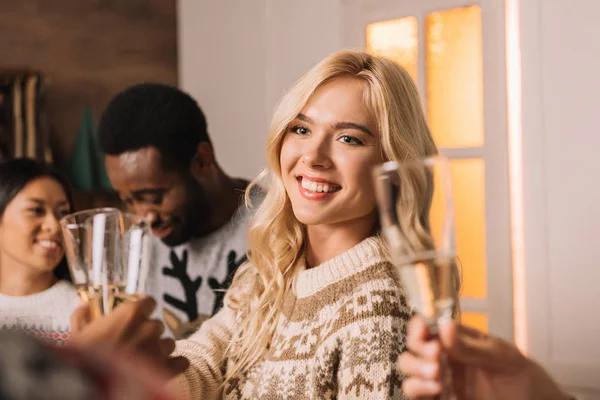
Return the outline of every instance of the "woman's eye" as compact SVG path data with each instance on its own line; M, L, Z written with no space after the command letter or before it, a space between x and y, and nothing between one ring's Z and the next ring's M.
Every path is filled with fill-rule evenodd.
M300 126L296 126L289 129L293 132L300 135L305 135L309 132L307 128Z
M31 208L27 210L33 215L40 216L38 215L42 215L46 212L45 211L43 208L39 207L34 207L36 208Z
M70 214L70 210L66 209L64 210L60 210L57 212L57 216L59 219L69 214Z
M343 135L340 139L340 141L346 144L353 145L362 145L363 143L363 142L356 138L348 135Z

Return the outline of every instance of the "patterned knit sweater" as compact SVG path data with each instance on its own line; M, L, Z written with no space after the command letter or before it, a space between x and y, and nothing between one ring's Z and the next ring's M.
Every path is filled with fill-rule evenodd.
M396 373L394 366L398 355L404 350L405 329L410 312L392 266L385 256L378 239L371 237L344 253L316 267L301 271L297 277L295 293L289 293L268 352L263 358L241 377L222 387L227 366L224 356L236 315L227 305L214 317L203 324L198 332L186 340L178 342L176 352L190 359L191 367L173 382L183 394L191 399L373 399L402 399L401 388L402 377Z
M75 288L70 282L61 280L48 289L31 295L12 297L0 293L0 329L22 330L52 344L61 346L65 344L69 336L71 315L78 306L82 304Z

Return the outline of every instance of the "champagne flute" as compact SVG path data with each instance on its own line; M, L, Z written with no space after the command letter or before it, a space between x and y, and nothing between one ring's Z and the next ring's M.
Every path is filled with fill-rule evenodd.
M144 292L148 274L149 256L149 240L150 230L148 224L143 218L111 208L84 210L67 216L61 220L67 258L73 280L82 299L91 306L92 318L95 319L112 311L120 302L137 300Z
M134 301L140 298L144 293L148 274L149 262L150 228L145 219L128 213L106 215L102 224L97 220L103 218L96 215L86 221L88 235L92 236L87 242L87 250L91 255L93 273L102 278L101 284L104 314L110 312L119 304L124 301Z
M456 305L458 276L455 261L454 217L449 162L445 157L433 156L427 158L402 162L387 162L376 168L374 174L375 189L378 202L381 227L403 288L414 310L424 318L433 336L437 337L438 327L444 320L451 319ZM440 399L456 399L452 387L452 376L445 356L443 356L443 392Z
M89 250L89 241L93 237L87 232L90 228L89 224L85 225L91 217L93 221L94 216L102 216L95 221L105 219L107 215L120 214L119 210L115 208L96 208L81 211L67 215L60 220L60 224L62 233L65 252L72 280L82 300L87 303L92 303L92 319L97 318L103 314L103 307L100 307L99 299L95 295L99 286L102 282L102 271L98 271L100 275L93 276L91 253Z

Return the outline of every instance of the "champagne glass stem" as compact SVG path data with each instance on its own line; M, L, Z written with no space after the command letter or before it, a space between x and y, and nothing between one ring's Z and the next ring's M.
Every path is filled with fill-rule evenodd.
M454 390L452 372L449 361L448 356L446 352L442 350L440 357L440 363L441 369L440 369L442 388L441 394L435 397L436 400L458 400ZM436 340L440 340L439 335L439 327L438 322L434 322L429 324L430 338Z
M453 386L453 382L452 371L449 362L448 357L446 352L442 352L440 356L441 370L442 389L442 393L439 397L440 400L457 400L454 390Z

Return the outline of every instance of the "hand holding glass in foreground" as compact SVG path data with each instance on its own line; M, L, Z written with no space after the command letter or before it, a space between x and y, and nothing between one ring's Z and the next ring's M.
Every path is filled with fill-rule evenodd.
M180 357L170 357L175 348L175 342L171 339L161 337L165 329L163 323L158 320L151 320L150 317L156 306L156 302L150 297L144 297L137 301L121 303L109 314L92 319L92 307L89 303L79 307L73 314L71 320L71 337L68 345L85 348L94 347L103 347L110 351L117 349L122 349L144 355L172 376L176 375L186 370L189 364L186 358Z
M397 366L399 372L408 376L403 385L403 392L411 398L417 399L426 398L440 394L442 389L442 384L440 379L441 355L446 354L452 366L454 390L458 399L475 399L498 400L502 399L521 400L541 399L550 400L566 400L571 398L562 392L550 376L538 364L524 356L518 349L509 343L456 323L450 320L439 326L439 340L431 340L427 324L417 315L410 322L407 334L408 351L399 356Z

